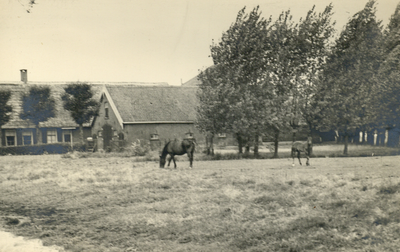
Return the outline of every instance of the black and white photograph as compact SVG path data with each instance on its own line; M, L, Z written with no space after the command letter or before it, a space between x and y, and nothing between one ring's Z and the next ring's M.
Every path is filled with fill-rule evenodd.
M243 252L292 252L313 251L400 252L400 0L302 0L0 0L0 252Z

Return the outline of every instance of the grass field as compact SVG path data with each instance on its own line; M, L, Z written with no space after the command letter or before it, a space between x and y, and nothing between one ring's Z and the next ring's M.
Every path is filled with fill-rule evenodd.
M71 251L275 251L400 251L400 156L340 158L312 158L310 166L292 166L290 158L257 160L251 159L212 161L195 161L193 169L182 169L188 166L186 158L181 158L177 169L158 169L158 162L133 162L134 158L106 157L66 158L62 155L0 157L0 222L5 229L21 236L41 239L45 245L57 245Z

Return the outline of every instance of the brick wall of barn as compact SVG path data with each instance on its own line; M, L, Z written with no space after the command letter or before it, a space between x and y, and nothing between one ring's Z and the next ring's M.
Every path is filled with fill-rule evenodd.
M150 123L148 124L128 124L124 125L124 137L128 144L137 141L137 139L151 145L153 149L161 148L164 144L170 140L187 138L191 134L196 140L198 144L205 144L205 138L195 127L193 123Z

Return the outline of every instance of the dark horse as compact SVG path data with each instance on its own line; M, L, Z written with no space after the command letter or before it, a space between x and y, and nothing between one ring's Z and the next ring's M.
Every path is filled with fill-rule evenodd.
M307 141L305 142L301 142L297 141L292 143L292 148L291 152L293 159L293 164L292 164L294 167L295 152L297 152L297 155L300 165L302 165L300 158L301 152L303 152L305 153L307 158L306 165L310 165L309 162L309 157L311 153L312 149L312 137L308 137Z
M168 161L168 166L170 165L171 159L174 161L174 165L176 169L176 163L174 157L176 155L184 155L186 152L188 156L190 161L190 167L188 168L192 168L193 159L193 155L195 148L195 143L194 141L185 139L185 140L181 141L177 140L169 141L164 147L161 154L160 159L160 168L164 168L166 161L166 157L169 153L170 157Z

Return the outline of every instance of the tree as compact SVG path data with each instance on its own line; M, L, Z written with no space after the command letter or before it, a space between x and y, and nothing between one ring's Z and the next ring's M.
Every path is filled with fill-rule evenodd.
M199 126L208 131L222 130L222 125L216 125L216 121L224 120L223 129L232 132L236 134L239 144L239 152L242 153L242 145L243 139L257 138L261 133L262 129L261 125L263 120L260 113L262 100L256 100L254 94L258 92L264 83L266 66L264 59L261 55L268 51L266 48L267 44L263 43L264 37L267 31L270 20L266 20L261 18L258 6L248 14L245 13L245 8L239 11L235 23L233 23L227 32L223 33L221 42L211 44L211 56L214 62L214 68L207 73L200 73L199 77L203 82L200 86L201 91L198 96L202 104L199 111ZM216 100L223 98L223 103Z
M20 113L20 118L24 120L29 120L35 125L36 129L36 140L39 145L42 142L39 136L39 123L47 121L50 118L55 117L56 110L55 105L55 100L51 96L51 91L50 87L42 86L33 86L29 88L29 92L22 95L22 105L23 109L21 115Z
M335 43L331 53L328 58L323 73L322 85L317 92L319 96L319 102L322 108L321 113L322 123L321 127L336 130L343 133L345 138L344 154L347 155L348 151L348 141L349 135L354 134L357 129L361 129L371 123L372 105L371 95L382 58L381 42L382 40L382 28L379 21L377 21L375 16L376 8L374 7L375 1L371 0L366 5L364 9L357 13L351 18Z
M0 90L0 145L1 147L2 137L2 133L1 126L5 125L10 119L12 110L12 106L8 104L7 104L11 97L11 92L7 90Z
M62 99L64 103L63 105L66 110L70 111L71 116L74 120L79 126L80 132L80 136L81 144L84 144L83 133L83 124L89 122L93 117L98 115L99 106L100 106L99 102L93 99L93 93L91 87L88 83L83 83L78 82L74 83L70 83L64 88L65 92L62 96Z
M292 128L296 128L302 116L308 124L310 129L314 122L313 121L315 106L311 106L315 90L315 79L323 64L327 54L329 41L333 34L334 30L331 23L332 9L332 5L328 5L322 13L317 14L315 11L315 6L308 12L305 19L300 19L298 25L292 21L292 17L289 11L282 12L278 18L272 25L264 41L269 44L270 51L265 54L265 61L268 66L268 88L272 90L273 96L269 97L267 127L268 131L272 131L274 140L275 150L274 157L278 157L278 146L279 136L281 132L287 132Z
M383 53L384 58L379 70L378 76L374 91L374 102L375 114L374 121L377 126L390 128L399 127L400 123L400 65L400 3L391 17L391 18L387 27L384 32Z
M333 6L331 4L326 7L322 13L315 13L315 6L308 12L306 18L300 20L296 37L296 48L295 53L298 57L299 65L296 77L295 86L292 91L293 103L293 113L292 128L300 127L295 123L301 121L300 117L305 121L308 127L309 133L317 127L317 119L319 115L319 109L318 104L315 99L318 83L318 77L322 70L326 59L329 55L330 43L335 31L333 25L336 23L331 21Z
M324 13L317 16L313 8L300 28L293 21L289 11L283 12L275 22L263 19L257 7L247 15L244 8L238 13L235 23L224 33L220 42L211 44L211 53L214 63L213 70L207 73L203 72L198 76L202 81L200 103L203 107L202 118L203 122L208 120L207 126L212 126L218 118L222 118L224 122L224 129L236 133L239 145L239 152L242 153L242 144L246 143L248 148L250 142L254 142L254 151L256 156L258 151L258 137L264 135L270 135L274 138L275 146L274 158L278 156L278 142L280 133L290 129L289 124L291 116L294 112L293 104L294 94L305 94L298 92L301 88L298 81L299 76L304 77L310 68L318 69L321 60L324 56L326 42L331 35L332 31L330 24L331 6L328 6ZM311 38L312 42L307 43L302 41ZM216 100L223 99L224 106ZM300 97L296 95L298 102ZM313 79L308 76L307 80ZM302 55L303 51L308 53Z
M226 132L226 124L225 126L226 118L225 116L228 109L228 105L225 101L225 97L223 95L223 90L221 90L221 86L219 84L218 77L215 75L217 66L213 66L203 71L198 75L198 79L202 81L197 92L197 96L199 101L199 106L196 108L197 112L197 116L195 125L201 132L206 134L207 144L207 155L214 155L213 143L213 139L216 134Z

